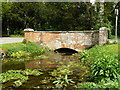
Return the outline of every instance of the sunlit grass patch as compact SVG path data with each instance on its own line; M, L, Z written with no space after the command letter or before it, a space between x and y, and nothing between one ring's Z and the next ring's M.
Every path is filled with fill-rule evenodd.
M4 44L0 44L0 49L5 49L6 50L11 48L15 48L21 46L22 46L26 45L21 42L17 43L12 43Z

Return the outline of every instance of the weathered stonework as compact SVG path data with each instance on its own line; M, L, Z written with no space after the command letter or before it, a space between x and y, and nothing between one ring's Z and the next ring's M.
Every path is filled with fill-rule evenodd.
M60 48L68 48L73 49L77 51L80 51L86 48L88 48L95 45L102 45L106 43L108 36L107 28L104 27L99 30L85 31L67 31L69 32L65 31L25 31L25 37L27 41L29 41L37 43L43 46L47 46L53 50Z

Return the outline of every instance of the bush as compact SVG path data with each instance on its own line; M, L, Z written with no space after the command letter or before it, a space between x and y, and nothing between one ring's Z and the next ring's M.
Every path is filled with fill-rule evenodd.
M22 43L26 44L26 39L23 39Z

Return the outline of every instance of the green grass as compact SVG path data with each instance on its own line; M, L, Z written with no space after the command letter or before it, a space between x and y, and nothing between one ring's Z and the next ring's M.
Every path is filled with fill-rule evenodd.
M18 58L24 57L32 55L41 55L46 51L45 47L41 47L37 44L32 42L29 42L25 44L23 42L21 43L17 43L3 44L0 46L0 48L6 51L6 55L7 57Z
M109 39L116 39L116 36L115 35L111 35L110 34ZM117 36L118 39L120 39L120 36Z
M14 43L4 44L0 44L0 49L2 49L6 50L11 48L15 48L20 46L24 46L25 44L24 45L21 41L20 43Z
M113 54L118 54L118 44L107 44L103 46L96 46L88 50L86 50L82 51L82 54L89 54L90 56L88 57L94 57L95 59L96 56L105 54L108 55L112 55L113 57Z
M108 80L110 81L98 83L90 82L85 82L79 83L74 87L79 88L86 88L88 90L88 88L93 88L91 89L96 88L102 88L103 89L104 88L106 90L105 88L110 88L117 90L119 89L117 89L118 87L118 81L114 81ZM109 90L110 89L108 89L108 90Z
M24 37L24 35L10 35L10 37Z

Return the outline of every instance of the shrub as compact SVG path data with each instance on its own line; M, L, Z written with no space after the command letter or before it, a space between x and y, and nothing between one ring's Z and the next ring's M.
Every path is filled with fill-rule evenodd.
M23 39L22 43L26 44L26 39Z

